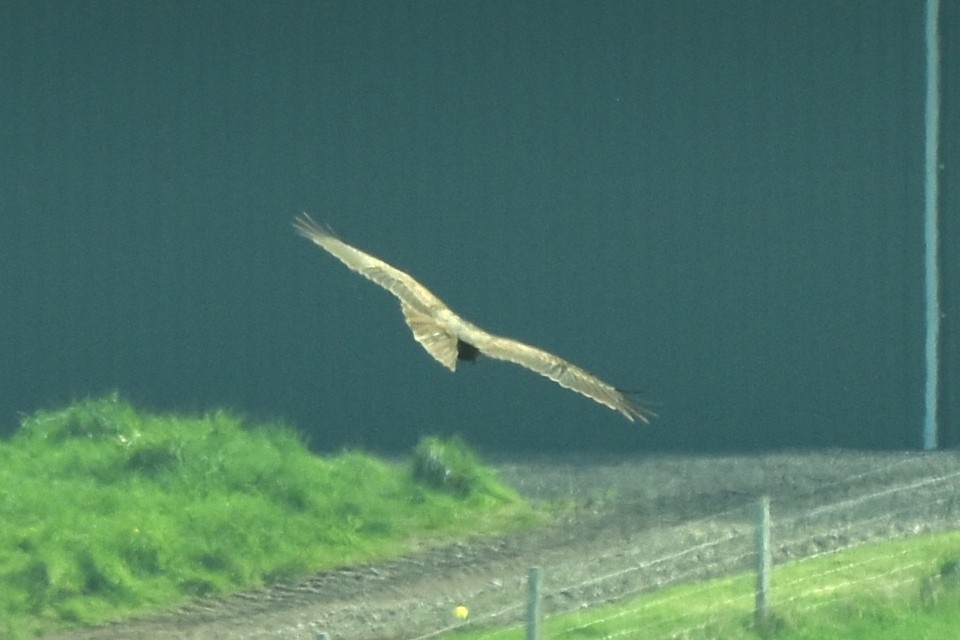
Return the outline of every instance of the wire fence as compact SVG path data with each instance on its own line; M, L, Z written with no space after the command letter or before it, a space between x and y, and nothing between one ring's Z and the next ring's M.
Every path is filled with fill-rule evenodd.
M645 638L683 638L705 633L708 627L742 623L753 615L761 625L771 610L787 606L795 613L811 612L844 596L846 592L876 584L888 590L917 582L924 563L904 552L895 569L878 573L869 566L882 560L875 556L853 561L845 561L812 575L780 578L778 568L791 561L830 556L866 543L960 528L960 471L941 472L893 482L890 486L818 504L818 497L845 493L872 474L890 475L894 466L911 462L907 460L823 484L789 511L779 511L777 503L747 496L736 506L651 533L649 546L641 543L599 551L590 561L598 570L587 578L575 577L563 562L538 568L536 596L524 570L495 586L510 603L470 614L470 618L453 620L428 632L407 636L408 640L428 640L466 629L479 630L481 638L492 640L527 626L527 638L540 638L540 624L560 615L582 613L583 624L569 623L551 637L575 636L589 633L590 637L613 638L640 635ZM754 587L730 595L723 584L704 583L702 589L718 588L717 598L711 598L709 611L683 611L669 605L668 599L689 597L689 591L662 598L644 598L631 605L624 604L640 594L653 594L667 587L689 583L696 590L703 579L743 574L755 569ZM490 590L489 585L472 592L453 594L450 603L482 600ZM635 625L605 633L603 629L617 627L617 621L643 619L642 630ZM597 616L591 608L614 602L622 603L607 615ZM776 593L789 593L778 599Z

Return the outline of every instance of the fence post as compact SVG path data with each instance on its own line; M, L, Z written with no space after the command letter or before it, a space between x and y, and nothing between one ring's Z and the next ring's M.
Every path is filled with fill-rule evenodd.
M526 640L539 640L540 632L541 571L539 567L530 567L528 575L528 589L527 610L526 633Z
M759 500L757 527L757 584L755 618L757 627L761 630L765 628L768 621L769 611L769 593L772 564L770 542L770 500L768 496L764 496Z

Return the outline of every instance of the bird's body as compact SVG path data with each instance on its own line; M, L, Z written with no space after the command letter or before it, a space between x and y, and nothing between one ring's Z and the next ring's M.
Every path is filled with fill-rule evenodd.
M509 361L534 371L565 387L619 412L632 422L636 418L646 422L656 414L635 403L621 391L574 365L550 353L518 341L489 333L460 317L436 296L412 277L377 258L345 243L304 214L296 219L294 226L298 233L310 240L344 263L347 267L381 286L398 298L403 315L415 338L431 356L451 371L455 371L458 360L475 360L481 354L496 359Z

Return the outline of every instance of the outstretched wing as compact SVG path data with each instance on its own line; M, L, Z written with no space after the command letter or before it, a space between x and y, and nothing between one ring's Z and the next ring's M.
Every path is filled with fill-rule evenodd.
M461 334L461 339L477 347L481 353L489 357L514 363L546 377L563 387L581 394L599 403L619 412L632 422L636 418L646 423L657 414L634 402L620 390L573 364L551 353L512 339L490 334L471 326L470 330Z
M415 338L436 360L452 371L457 367L457 339L455 322L458 318L439 298L406 273L393 267L379 259L341 241L328 230L323 228L304 213L295 220L294 226L297 232L313 242L338 259L349 268L389 291L400 300L403 315Z

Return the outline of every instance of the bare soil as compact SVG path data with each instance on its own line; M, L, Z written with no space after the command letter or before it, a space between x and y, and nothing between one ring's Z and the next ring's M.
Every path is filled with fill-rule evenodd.
M57 635L60 640L286 639L313 640L325 632L331 639L378 640L427 638L460 624L487 625L521 622L523 616L527 573L530 566L542 567L544 590L543 611L548 614L608 602L678 582L694 581L751 567L758 496L771 497L775 563L864 542L960 527L960 458L954 454L834 452L704 457L573 457L494 461L503 478L528 498L563 505L562 516L535 531L427 547L395 561L322 572L308 579L213 600L194 602L162 615ZM452 611L463 603L471 613L466 623L455 618Z

